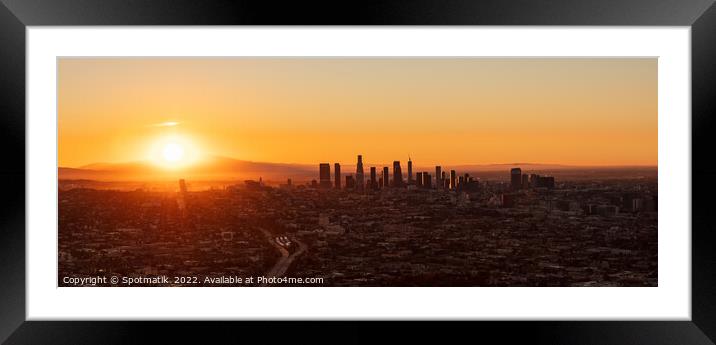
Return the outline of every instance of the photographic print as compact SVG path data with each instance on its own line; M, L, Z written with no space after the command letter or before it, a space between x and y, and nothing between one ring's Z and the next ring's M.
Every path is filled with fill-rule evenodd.
M198 287L303 287L574 286L657 286L658 203L657 58L313 57L128 57L116 58L58 58L58 286L152 287L157 286Z

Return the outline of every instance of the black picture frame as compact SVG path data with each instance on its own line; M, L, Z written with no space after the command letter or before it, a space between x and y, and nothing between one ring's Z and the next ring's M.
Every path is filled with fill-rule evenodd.
M270 342L295 341L298 334L311 335L305 342L368 342L374 339L403 342L411 338L432 341L455 341L466 335L477 341L490 336L502 342L511 341L559 344L595 343L604 344L712 344L716 337L716 239L713 218L708 218L716 186L716 163L710 154L709 143L716 127L716 43L716 7L713 0L644 0L600 1L588 0L444 1L374 2L368 1L336 2L248 2L176 0L172 1L0 0L0 91L0 122L2 126L1 200L0 253L0 340L12 344L38 343L97 344L155 341L161 343L182 342L197 336L205 343L216 341L243 342L252 339ZM58 25L438 25L490 25L687 26L691 28L692 107L692 230L692 321L622 321L458 322L382 323L373 322L329 323L297 322L166 322L92 321L72 322L26 321L25 297L25 41L26 26L53 26ZM326 332L336 333L328 338Z

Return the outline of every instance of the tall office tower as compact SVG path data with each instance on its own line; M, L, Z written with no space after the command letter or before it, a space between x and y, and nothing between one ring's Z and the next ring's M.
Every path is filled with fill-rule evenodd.
M387 167L383 167L382 177L383 181L383 187L389 187L389 168Z
M401 167L400 165L400 161L394 161L393 164L393 179L394 187L398 188L403 186L402 173Z
M521 179L521 169L519 168L512 168L511 171L511 186L513 190L517 190L521 189L522 180Z
M352 175L347 175L345 178L345 188L348 189L354 189L355 187L355 183L354 179Z
M442 186L442 179L441 181L442 175L442 171L441 166L436 166L435 169L435 187L436 189L440 189Z
M422 187L423 183L423 174L422 172L418 172L416 175L416 184L418 187Z
M535 188L538 187L538 182L540 175L536 174L530 174L530 181L529 179L530 186L531 188Z
M331 183L330 164L328 163L320 163L319 166L319 172L320 170L319 179L319 186L322 188L329 188L331 187Z
M360 190L364 189L364 172L363 168L362 155L358 155L357 158L356 178L355 179L356 188Z
M445 190L449 190L450 188L450 183L449 179L443 178L443 189ZM445 173L444 171L443 174Z
M287 186L290 186L288 187L292 186L292 180L293 179L289 178L287 180Z
M182 218L186 217L186 199L187 189L186 184L184 179L180 179L179 182L179 187L180 191L177 196L177 205L181 214Z
M378 185L377 186L376 173L376 168L374 167L370 167L370 189L377 189Z
M456 183L456 172L455 170L451 170L450 175L450 188L454 190L457 188Z
M408 165L408 185L413 184L413 178L412 165L412 161L410 157L409 156Z
M432 176L426 172L423 172L423 187L428 188L428 189L432 188Z
M529 189L529 176L527 174L523 174L522 177L522 188L525 189Z
M340 165L339 163L335 163L334 165L335 183L335 188L337 189L341 189L341 174Z
M459 189L463 189L465 186L465 181L464 176L459 176L458 181L457 188Z

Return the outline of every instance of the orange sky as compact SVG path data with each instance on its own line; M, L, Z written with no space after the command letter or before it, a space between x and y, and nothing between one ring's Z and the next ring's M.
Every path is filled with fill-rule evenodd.
M59 166L76 167L97 162L122 162L154 159L167 141L179 142L193 160L212 154L253 161L296 163L339 162L354 163L357 153L374 162L407 161L408 155L421 164L481 164L519 162L583 165L657 165L657 59L622 59L334 58L64 58L58 60ZM172 120L173 125L158 125Z

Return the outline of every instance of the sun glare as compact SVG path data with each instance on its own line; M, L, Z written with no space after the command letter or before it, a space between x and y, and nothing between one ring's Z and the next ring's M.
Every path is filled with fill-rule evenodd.
M174 143L169 143L164 146L162 152L162 156L165 161L170 162L177 162L181 161L184 157L185 150L180 144Z
M195 163L199 160L199 149L195 142L185 135L175 135L163 136L155 140L151 145L149 153L152 161L158 166L164 168L173 170L191 165Z

